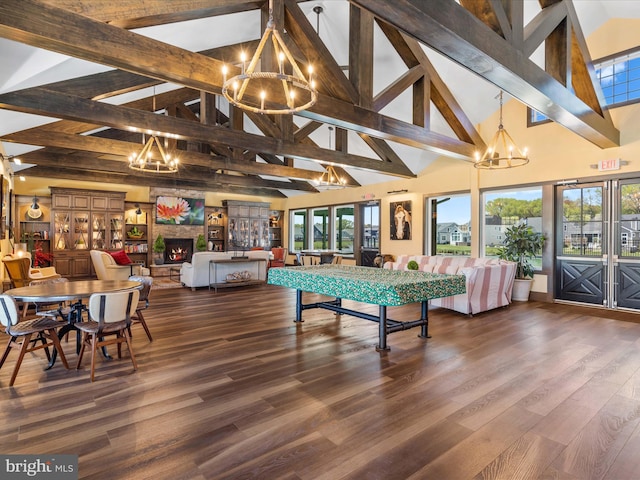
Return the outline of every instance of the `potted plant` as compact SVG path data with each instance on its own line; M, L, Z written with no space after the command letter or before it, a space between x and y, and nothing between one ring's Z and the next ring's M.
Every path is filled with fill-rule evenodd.
M206 250L207 248L207 242L206 242L204 234L202 234L202 233L198 235L195 246L197 251L201 252Z
M160 233L155 240L152 248L154 253L156 254L153 262L157 265L162 265L164 262L164 254L166 247L165 240Z
M516 301L527 301L530 293L534 272L534 268L531 261L540 252L544 245L545 239L544 235L538 232L534 232L533 228L525 224L511 226L504 231L505 237L503 242L503 246L500 251L500 258L506 260L513 261L517 263L515 279L512 296L512 299Z

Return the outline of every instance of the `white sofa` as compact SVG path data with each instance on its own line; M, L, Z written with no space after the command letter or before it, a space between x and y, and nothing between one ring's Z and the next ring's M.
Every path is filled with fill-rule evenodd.
M218 252L209 251L205 252L197 252L192 255L191 262L186 262L182 264L180 272L180 280L183 285L194 290L199 287L209 287L210 283L210 261L218 259L223 260L231 259L236 254L232 252ZM215 278L211 278L211 284L221 284L225 283L226 277L229 274L241 271L247 271L253 274L252 280L266 281L268 263L270 258L270 252L263 250L257 250L253 251L246 251L242 255L254 259L262 259L266 261L257 263L244 261L240 259L232 261L234 263L220 263L216 265L215 272Z
M463 274L466 278L466 293L458 295L430 300L431 305L451 309L462 313L471 315L511 304L512 291L516 270L517 263L493 258L474 258L459 256L434 256L412 255L399 255L395 262L386 262L383 268L397 270L408 270L407 265L409 261L414 260L418 263L420 271L449 274Z

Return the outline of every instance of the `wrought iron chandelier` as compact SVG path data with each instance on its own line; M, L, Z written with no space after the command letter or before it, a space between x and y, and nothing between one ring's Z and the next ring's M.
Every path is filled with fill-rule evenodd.
M317 94L312 66L308 66L308 80L304 75L294 58L286 46L274 23L272 0L269 0L269 19L264 33L255 52L247 67L246 56L243 51L241 58L242 70L241 74L226 79L228 71L226 64L222 69L223 77L222 94L233 105L248 111L265 114L292 114L309 108L317 102ZM271 37L278 65L278 71L256 71L257 66L261 65L261 57L264 47ZM246 94L249 87L251 92L260 92L258 98ZM267 99L267 91L276 97ZM285 73L290 68L291 73ZM279 85L281 89L275 88Z
M339 176L332 165L325 166L325 170L317 180L317 187L325 190L329 189L333 189L344 188L346 185L346 180L340 177Z
M529 163L528 152L526 147L522 150L518 148L513 140L506 130L503 125L503 93L501 90L499 94L500 108L499 125L497 131L488 146L481 158L477 151L474 163L475 168L492 170L495 169L506 169L525 165Z
M315 183L317 188L321 190L339 189L346 187L346 180L338 175L333 165L325 165L325 169ZM332 138L333 126L328 126L329 138L329 148L332 148Z
M149 138L145 140L146 136L144 132L142 135L142 142L144 145L142 149L138 154L132 153L129 158L129 168L138 171L156 173L176 173L178 170L179 160L171 151L169 147L169 140L167 136L161 137L159 133L155 132L148 132ZM160 154L160 158L154 158L153 152L153 148L154 142ZM154 87L153 103L152 110L156 110L155 88ZM163 137L164 143L159 139Z

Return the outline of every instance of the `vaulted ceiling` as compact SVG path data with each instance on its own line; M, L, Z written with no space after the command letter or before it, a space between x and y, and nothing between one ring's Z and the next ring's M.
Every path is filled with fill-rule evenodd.
M619 145L619 135L601 101L602 95L594 80L591 60L573 3L568 0L540 0L533 14L526 14L522 1L500 0L379 0L325 1L326 8L347 14L333 16L335 25L320 22L320 13L309 13L318 2L273 0L273 18L298 62L313 65L318 79L319 100L313 107L296 115L262 115L239 110L220 97L224 63L237 72L241 49L252 55L268 19L268 1L208 0L119 0L3 0L0 4L0 35L6 63L10 64L9 50L34 56L28 62L37 62L39 50L61 53L65 69L80 65L87 75L52 73L53 81L2 89L0 108L40 119L34 127L20 128L21 122L2 123L0 141L38 148L20 156L33 176L135 185L176 187L275 197L318 191L314 184L325 165L334 164L350 185L358 185L371 171L382 178L413 177L424 166L410 162L407 151L447 155L453 161L471 161L474 151L484 149L484 142L436 67L444 56L602 148ZM128 168L128 155L141 149L142 130L171 133L180 151L180 173L170 176L136 172ZM384 67L379 58L392 58L393 68ZM533 60L543 50L543 61Z

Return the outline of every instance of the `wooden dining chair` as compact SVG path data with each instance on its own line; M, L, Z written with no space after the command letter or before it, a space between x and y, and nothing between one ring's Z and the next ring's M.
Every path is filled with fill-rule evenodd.
M153 277L149 276L138 276L134 275L129 277L129 281L136 281L141 283L142 287L139 291L139 299L135 314L131 317L132 324L139 323L143 328L150 342L153 341L152 336L145 320L143 313L149 306L149 298L153 283Z
M310 255L301 255L302 265L308 266L309 265L318 265L320 260L320 258L316 256Z
M60 275L55 272L55 268L51 267L41 268L32 268L30 255L19 256L7 255L1 259L11 282L12 288L18 288L28 286L32 280L45 279L60 278ZM26 316L29 304L25 302L23 305L22 316Z
M85 349L88 345L91 350L91 369L90 380L94 381L95 366L98 349L105 346L115 344L117 345L118 358L121 358L121 347L123 343L127 344L134 371L138 369L129 332L131 318L135 313L139 299L139 290L127 290L117 292L103 293L95 293L90 296L88 305L89 313L89 321L76 323L76 328L83 332L83 341L77 360L76 369L80 368Z
M17 305L13 297L5 294L0 294L0 322L5 328L5 332L10 337L4 352L0 360L0 368L3 366L10 352L14 347L20 351L8 386L13 386L22 362L26 353L46 348L47 357L49 357L48 347L54 347L58 353L65 367L69 368L67 361L58 338L57 329L65 324L49 316L41 316L20 321Z

